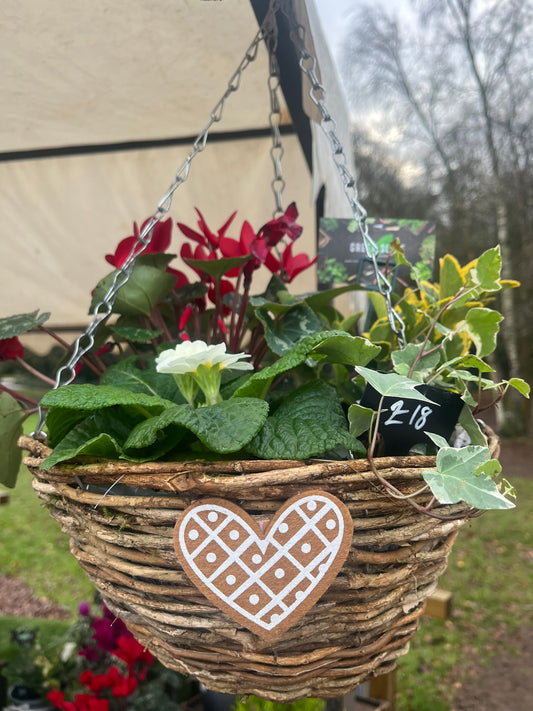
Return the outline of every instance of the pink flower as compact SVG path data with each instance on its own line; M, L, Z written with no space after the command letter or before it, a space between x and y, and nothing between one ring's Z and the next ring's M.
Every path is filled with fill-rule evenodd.
M79 604L78 611L79 615L85 617L90 615L90 604L85 601L84 601Z

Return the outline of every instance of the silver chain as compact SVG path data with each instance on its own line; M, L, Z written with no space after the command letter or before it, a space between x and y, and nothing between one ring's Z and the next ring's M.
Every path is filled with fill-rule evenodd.
M111 285L104 297L95 306L92 313L92 319L86 330L75 340L70 358L57 372L53 389L70 383L76 378L76 367L80 360L93 348L95 341L95 333L101 323L110 316L119 289L129 280L137 259L146 249L152 239L155 227L169 212L175 191L188 178L192 161L196 155L205 149L209 133L214 124L221 120L228 97L239 89L242 73L256 59L259 45L267 36L267 28L272 26L274 16L279 6L279 0L273 0L262 24L229 82L225 91L211 112L209 121L193 143L192 149L176 173L173 181L159 202L156 210L147 221L124 264L116 272ZM43 410L39 405L39 420L33 435L41 434L45 418Z
M268 86L270 102L270 108L269 121L271 129L272 143L270 151L274 172L274 178L270 184L274 195L275 205L273 216L275 218L284 212L282 194L286 184L283 176L281 160L284 153L281 137L280 127L282 118L279 98L280 78L280 71L276 53L278 42L278 27L275 12L270 12L269 20L265 27L266 34L265 39L269 56L269 69Z
M369 235L366 223L367 213L359 201L354 179L347 166L346 156L336 133L336 123L327 110L325 103L325 92L316 75L316 59L305 49L305 29L295 20L290 0L271 0L267 13L262 24L229 82L225 91L211 112L209 121L193 143L192 149L176 173L174 179L158 204L156 210L147 221L124 264L116 271L112 284L102 299L94 307L90 324L84 332L74 341L72 353L67 363L57 371L54 388L71 383L76 376L76 365L94 346L96 329L110 316L119 289L129 280L137 259L146 249L152 240L155 227L169 212L175 191L188 178L192 161L196 155L205 149L209 133L213 125L221 120L228 97L238 90L244 70L256 59L259 45L264 39L269 45L270 73L269 78L269 88L271 103L270 121L273 142L271 150L275 177L271 184L275 196L276 208L274 216L282 211L282 191L285 186L281 166L283 150L279 128L281 114L278 96L279 82L279 68L275 54L277 39L277 26L275 14L281 7L291 26L291 38L300 56L300 68L308 77L311 85L310 96L322 114L321 127L331 145L333 159L343 182L345 193L361 232L366 253L373 263L379 291L385 297L390 325L401 347L406 347L405 325L393 307L391 299L392 288L389 282L379 269L377 262L378 248ZM33 434L38 435L42 430L45 418L43 410L39 405L39 421Z
M330 144L332 151L332 157L341 178L345 193L360 231L367 256L372 262L379 291L385 299L388 317L391 328L396 337L401 348L406 348L406 329L405 324L398 312L394 310L392 303L392 286L386 277L379 268L377 261L379 250L376 244L369 235L367 221L367 212L359 201L355 180L348 167L345 153L336 132L336 123L329 113L325 101L326 93L316 74L317 59L307 51L305 44L305 28L296 21L291 0L283 0L282 9L288 20L291 30L290 35L294 45L300 57L299 62L302 72L308 77L311 87L309 93L310 97L319 110L322 118L320 125Z

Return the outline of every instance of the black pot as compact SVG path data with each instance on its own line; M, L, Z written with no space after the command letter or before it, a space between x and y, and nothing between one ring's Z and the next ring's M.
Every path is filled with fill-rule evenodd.
M33 711L49 711L50 707L47 702L43 701L41 697L34 689L21 685L13 685L8 692L8 699L10 704L15 707L21 707Z

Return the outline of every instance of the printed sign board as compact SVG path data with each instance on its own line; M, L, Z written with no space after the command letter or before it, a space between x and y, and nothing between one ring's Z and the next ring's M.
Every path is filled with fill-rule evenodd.
M323 289L333 285L356 282L371 290L376 288L374 268L372 261L367 257L362 237L356 219L321 218L319 228L318 261L317 266L318 286ZM426 279L430 278L432 273L435 253L435 223L421 220L367 218L369 235L378 247L379 252L377 259L380 269L386 270L390 282L392 273L394 278L407 283L411 282L409 267L397 266L391 258L390 247L393 240L398 239L409 262L417 267L421 278Z

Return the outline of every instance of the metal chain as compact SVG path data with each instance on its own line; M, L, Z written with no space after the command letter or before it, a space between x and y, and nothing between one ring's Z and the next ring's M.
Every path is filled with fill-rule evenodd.
M284 154L280 131L281 119L281 113L279 97L280 79L280 70L276 54L278 43L278 27L275 12L272 12L265 26L265 41L269 56L269 69L268 86L270 101L269 123L271 128L272 142L270 153L274 170L274 178L270 184L274 195L275 205L273 216L275 218L284 212L283 207L282 193L286 184L283 176L281 160Z
M283 0L282 9L289 22L291 38L300 58L299 62L302 72L308 77L311 87L309 93L310 97L319 110L322 118L320 125L330 144L332 151L332 157L341 178L345 193L360 231L367 256L372 262L379 291L385 299L388 317L391 328L396 337L401 348L405 348L406 344L405 324L398 312L394 310L392 303L392 286L386 277L379 268L377 261L379 249L368 233L367 212L359 200L355 180L348 167L345 153L336 132L336 123L330 114L325 103L326 93L316 74L317 59L307 51L305 44L305 29L295 18L291 0Z
M280 0L272 0L262 25L246 51L244 56L228 83L226 90L211 112L209 121L193 143L192 149L176 173L173 181L159 202L156 210L147 221L124 264L116 271L111 285L102 299L94 307L90 324L84 332L78 336L73 345L73 350L67 363L57 370L53 389L70 383L76 378L76 367L81 359L93 348L95 341L95 333L101 323L110 316L118 291L129 279L132 273L137 259L146 249L152 239L155 227L169 212L174 194L178 187L187 180L192 162L196 155L205 149L209 133L213 125L221 120L228 97L239 89L242 73L256 59L259 45L269 34L268 28L275 24L275 13L279 8ZM45 415L42 409L39 405L39 420L33 435L40 434L44 425Z

